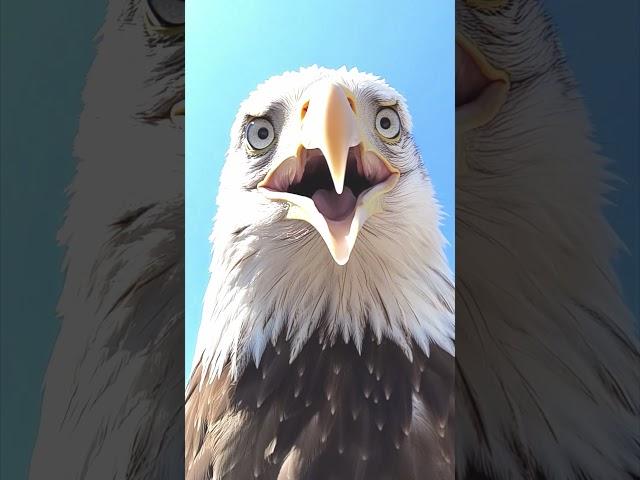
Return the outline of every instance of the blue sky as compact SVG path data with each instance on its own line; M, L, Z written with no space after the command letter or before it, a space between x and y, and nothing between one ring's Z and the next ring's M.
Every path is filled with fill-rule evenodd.
M220 170L223 164L231 126L240 102L263 80L286 71L314 64L334 68L344 65L377 74L406 97L413 119L415 137L445 213L443 232L451 244L446 251L450 264L454 266L454 13L453 0L344 2L335 0L316 2L226 2L222 9L221 3L208 0L191 0L187 4L186 70L186 193L186 287L185 376L189 376L201 313L203 296L209 276L210 246L208 239L211 231Z

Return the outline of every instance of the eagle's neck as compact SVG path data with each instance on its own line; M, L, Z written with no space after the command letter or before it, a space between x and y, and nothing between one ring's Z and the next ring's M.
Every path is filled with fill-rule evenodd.
M312 335L319 334L322 341L329 344L339 338L361 349L366 328L370 329L377 339L390 339L411 359L414 344L428 354L431 342L452 353L454 332L454 289L442 250L443 240L438 229L428 227L437 223L425 202L418 202L414 211L410 205L407 218L415 218L417 223L390 228L384 215L372 218L360 236L352 257L346 266L336 265L319 236L313 232L299 239L293 234L291 240L260 236L245 230L240 238L216 238L216 242L226 247L215 249L211 269L213 273L206 295L195 360L210 366L211 375L219 375L226 363L230 363L235 377L252 361L258 365L266 346L284 334L290 343L290 358L294 359Z

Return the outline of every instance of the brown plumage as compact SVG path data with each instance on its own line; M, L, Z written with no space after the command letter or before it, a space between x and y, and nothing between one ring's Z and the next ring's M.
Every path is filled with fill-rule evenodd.
M232 381L227 367L219 378L208 383L201 363L196 367L187 388L185 422L191 434L186 437L185 450L188 480L253 478L281 480L422 479L425 472L432 472L432 478L453 478L453 376L454 366L453 357L438 347L433 348L428 357L417 348L413 362L390 340L379 341L368 331L360 354L353 344L338 340L328 345L320 334L314 334L293 362L289 362L289 345L284 337L267 347L259 364L248 366L236 383Z

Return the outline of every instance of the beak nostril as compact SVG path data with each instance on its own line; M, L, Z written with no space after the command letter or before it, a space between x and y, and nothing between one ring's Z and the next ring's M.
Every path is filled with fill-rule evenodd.
M354 114L356 113L355 101L351 97L347 97L348 102Z
M302 121L305 117L307 113L309 106L309 101L306 101L303 105L301 111L301 119Z

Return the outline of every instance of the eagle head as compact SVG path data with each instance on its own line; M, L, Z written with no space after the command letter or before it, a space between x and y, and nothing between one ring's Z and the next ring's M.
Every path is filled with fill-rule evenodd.
M312 333L320 329L328 342L339 336L360 346L365 328L392 340L409 354L413 340L427 352L430 340L453 351L453 289L443 250L444 240L439 228L440 208L412 135L411 118L404 98L380 78L354 69L331 70L314 66L274 77L263 83L242 103L232 128L229 147L220 181L214 230L211 278L206 294L195 361L211 362L215 373L229 360L236 374L251 356L258 363L266 344L285 331L294 357Z

